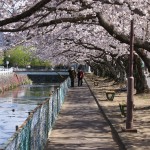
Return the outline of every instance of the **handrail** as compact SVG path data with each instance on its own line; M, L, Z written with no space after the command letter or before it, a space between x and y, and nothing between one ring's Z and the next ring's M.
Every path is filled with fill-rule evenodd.
M13 68L13 70L17 72L22 71L30 72L34 71L32 72L36 71L34 72L39 71L43 71L46 72L44 71L58 72L66 72L69 70L65 69L54 69L56 70L52 69L43 69L29 68L31 69L25 68Z
M13 73L13 68L4 68L0 69L0 75L4 75Z

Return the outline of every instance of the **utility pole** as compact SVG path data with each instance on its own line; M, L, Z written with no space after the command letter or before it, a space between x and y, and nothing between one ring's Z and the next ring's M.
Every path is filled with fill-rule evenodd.
M134 99L133 97L134 93L134 84L133 69L133 60L134 52L133 54L134 46L134 21L132 18L131 23L130 39L130 49L129 64L129 69L128 84L127 99L127 112L126 127L125 131L133 132L137 132L137 130L135 129L133 129L133 115Z

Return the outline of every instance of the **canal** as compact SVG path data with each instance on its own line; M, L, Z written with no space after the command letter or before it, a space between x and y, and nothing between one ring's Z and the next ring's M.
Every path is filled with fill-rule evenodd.
M0 94L0 149L8 140L14 133L16 131L16 127L22 125L24 121L25 121L29 114L29 112L33 111L33 110L47 98L49 98L50 94L50 92L55 90L59 85L59 83L47 84L49 83L42 83L38 84L34 83L34 84L23 85L18 87L17 88Z

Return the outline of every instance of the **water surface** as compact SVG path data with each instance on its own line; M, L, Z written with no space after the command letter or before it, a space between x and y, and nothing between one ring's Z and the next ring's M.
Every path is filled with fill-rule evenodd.
M46 84L45 83L41 84L23 85L13 90L8 91L0 94L0 149L2 145L7 142L7 141L14 133L16 129L16 126L21 126L28 116L28 112L30 112L33 110L46 99L50 97L49 96L50 92L55 90L59 85L60 84Z

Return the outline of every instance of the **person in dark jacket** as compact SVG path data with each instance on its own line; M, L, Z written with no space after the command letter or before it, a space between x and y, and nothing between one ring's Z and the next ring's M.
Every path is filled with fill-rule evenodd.
M82 70L80 69L78 69L78 75L77 73L78 81L78 86L82 86L84 74Z
M74 87L74 81L76 77L76 73L73 67L72 67L67 71L69 72L69 76L71 80L71 87Z

